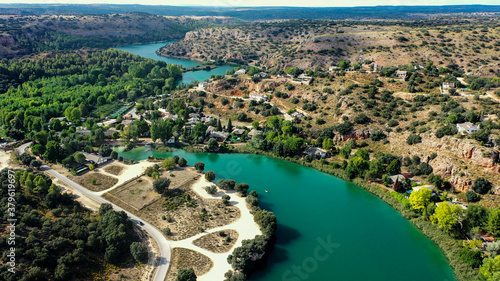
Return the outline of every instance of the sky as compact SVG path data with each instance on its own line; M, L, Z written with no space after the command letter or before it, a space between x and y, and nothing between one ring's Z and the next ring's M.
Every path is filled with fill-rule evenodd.
M500 5L500 0L481 0L477 1L465 0L421 0L417 1L413 0L327 0L315 0L311 1L297 0L0 0L0 3L5 4L21 3L24 4L34 3L39 4L91 4L95 3L106 4L131 4L154 5L192 6L226 6L230 7L243 6L275 6L318 7L349 7L356 6L399 5L451 5L472 4L495 5Z

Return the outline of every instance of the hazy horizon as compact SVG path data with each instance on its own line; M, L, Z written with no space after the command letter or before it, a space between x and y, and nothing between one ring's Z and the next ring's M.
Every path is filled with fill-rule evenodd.
M318 0L313 3L309 4L299 0L256 0L252 1L234 0L213 0L209 1L199 0L184 0L180 1L172 0L159 1L155 0L146 0L142 1L132 0L113 0L103 1L89 0L61 1L46 0L12 1L0 0L0 4L39 4L54 5L77 4L125 4L148 5L177 6L233 7L324 7L349 7L372 6L431 6L466 5L499 5L498 0L471 1L469 0L444 0L440 1L430 0L423 0L416 3L412 0L352 0L347 2L343 1Z

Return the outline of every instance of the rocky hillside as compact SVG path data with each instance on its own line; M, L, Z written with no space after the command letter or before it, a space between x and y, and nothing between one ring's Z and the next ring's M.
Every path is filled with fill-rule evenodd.
M131 14L81 15L31 15L27 16L9 15L0 15L0 58L8 58L25 55L30 53L57 50L72 50L84 47L106 48L120 45L159 41L175 40L183 38L186 32L202 28L212 27L220 24L233 22L233 19L224 17L170 17L139 13Z
M161 53L166 56L181 56L199 59L222 60L250 63L271 68L281 69L294 66L305 68L327 67L343 60L350 60L354 62L370 60L375 62L380 66L385 66L415 63L424 65L428 60L440 61L447 63L455 62L468 72L478 74L490 74L498 69L500 46L500 30L498 18L464 19L447 19L423 21L383 21L361 22L296 20L288 21L273 21L198 30L187 33L183 40L162 49Z

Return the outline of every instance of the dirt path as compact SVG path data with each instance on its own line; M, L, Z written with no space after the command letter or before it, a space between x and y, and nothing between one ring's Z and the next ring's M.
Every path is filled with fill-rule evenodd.
M193 190L200 196L207 199L222 198L222 196L226 194L231 196L230 204L239 208L241 212L240 218L236 221L230 224L212 229L186 239L178 241L171 241L172 247L180 247L193 250L203 254L210 258L215 263L208 273L198 276L198 281L203 281L224 280L224 273L232 269L231 265L227 263L227 257L233 252L234 248L241 246L243 240L252 239L257 235L262 234L258 226L254 221L253 217L248 208L244 197L240 197L235 191L219 191L213 196L208 194L203 188L213 184L207 181L204 177L201 177L193 186ZM194 245L193 241L205 235L229 229L233 229L237 231L239 235L237 241L229 251L225 253L214 253Z

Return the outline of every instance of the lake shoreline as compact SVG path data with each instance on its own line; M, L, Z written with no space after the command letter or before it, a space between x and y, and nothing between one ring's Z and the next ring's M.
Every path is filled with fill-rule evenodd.
M435 225L419 216L410 209L404 206L395 198L390 195L388 191L363 180L358 178L350 180L342 169L333 169L333 167L327 165L323 165L316 161L310 163L302 161L298 159L277 157L271 153L242 147L237 148L232 148L219 154L243 154L265 156L274 159L282 160L318 171L335 177L342 180L353 184L374 195L398 213L401 217L407 221L435 245L438 246L439 250L446 260L446 263L452 268L455 279L461 281L476 280L477 274L468 266L459 260L459 252L461 248L457 241L442 231ZM192 153L207 153L203 149L191 146L187 146L182 148L185 152Z
M396 211L406 220L414 226L438 247L446 258L449 265L452 267L455 278L460 281L465 281L476 280L471 278L477 278L479 274L469 271L459 259L459 252L461 248L457 241L441 231L437 226L417 215L411 210L402 205L397 199L389 195L387 191L360 178L356 178L352 180L348 178L343 169L333 169L327 170L322 163L320 169L316 165L288 157L286 158L278 157L273 154L258 150L248 149L244 149L241 147L235 147L223 153L236 153L256 155L261 155L275 159L283 160L292 163L305 167L311 168L324 173L331 175L348 182L352 183L377 197Z

